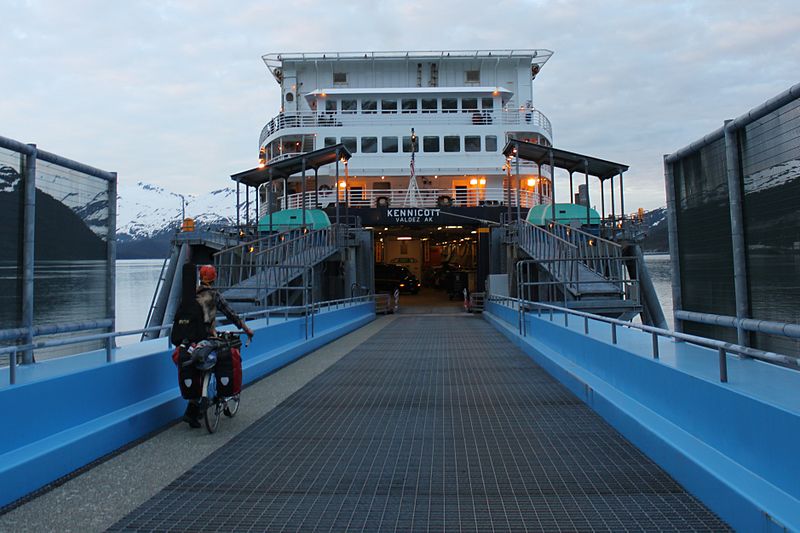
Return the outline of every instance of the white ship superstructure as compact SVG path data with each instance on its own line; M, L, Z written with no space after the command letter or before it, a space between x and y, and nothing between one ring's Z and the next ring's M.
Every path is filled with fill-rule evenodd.
M281 88L281 111L264 126L260 138L260 158L265 165L341 142L353 155L346 173L340 176L338 186L331 166L320 169L316 184L321 208L329 206L337 188L342 202L354 208L517 206L517 197L522 208L549 201L549 169L524 162L518 175L500 151L510 138L552 146L552 128L549 119L533 105L533 81L552 54L551 50L530 50L316 53L285 53L264 55L263 59ZM300 188L291 182L285 194L278 190L276 209L301 207ZM310 177L306 188L307 206L313 205L315 185ZM412 147L415 143L415 183L410 185Z

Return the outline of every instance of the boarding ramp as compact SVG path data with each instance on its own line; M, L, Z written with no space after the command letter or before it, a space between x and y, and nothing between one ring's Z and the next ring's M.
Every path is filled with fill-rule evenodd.
M637 279L629 277L626 268L621 245L574 227L552 222L546 227L537 226L521 219L510 226L511 241L531 260L521 260L516 263L517 292L526 299L544 301L561 301L566 307L631 318L641 311Z
M282 291L287 295L300 289L305 300L309 287L312 268L338 252L343 243L346 228L341 225L333 225L326 228L311 230L304 228L293 229L269 235L231 247L214 254L214 262L218 276L216 286L229 303L239 312L247 312L266 306L270 297ZM291 285L302 278L302 285Z

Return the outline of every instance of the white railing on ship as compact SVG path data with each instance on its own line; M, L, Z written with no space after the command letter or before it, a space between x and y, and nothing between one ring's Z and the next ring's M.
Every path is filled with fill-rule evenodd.
M488 188L461 190L445 188L421 189L417 195L409 196L407 189L379 189L354 191L351 189L339 191L339 201L341 205L348 205L352 207L414 207L435 208L448 204L457 207L497 206L509 204L508 191L501 188ZM549 198L531 190L511 190L511 206L519 205L526 208L549 202ZM335 204L336 200L335 194L332 190L319 191L318 201L314 191L306 191L305 196L305 208L314 208L316 199L319 207L324 208ZM280 209L301 209L303 193L287 195L286 202L282 196L278 198Z
M533 128L543 131L552 140L552 124L545 115L536 109L524 108L509 110L471 110L456 112L416 112L410 113L401 111L385 113L381 111L371 112L344 112L310 111L283 112L271 119L263 128L260 137L260 146L271 135L281 130L289 128L304 128L399 125L417 126L428 125L519 125Z

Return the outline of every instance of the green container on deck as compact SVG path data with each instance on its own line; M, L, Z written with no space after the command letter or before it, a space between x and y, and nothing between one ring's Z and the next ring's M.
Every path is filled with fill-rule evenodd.
M303 227L303 209L289 209L276 212L272 214L272 226L273 230L283 230ZM305 226L314 230L326 228L331 226L330 220L327 214L321 209L305 209ZM265 215L259 220L258 229L261 233L270 231L270 215Z
M587 221L587 210L586 206L576 204L556 203L555 206L556 217L556 222L567 225L571 224L574 221L585 225ZM526 219L531 224L542 226L547 225L552 219L552 205L541 204L532 207L528 212ZM596 225L600 223L600 216L596 210L589 208L589 225Z

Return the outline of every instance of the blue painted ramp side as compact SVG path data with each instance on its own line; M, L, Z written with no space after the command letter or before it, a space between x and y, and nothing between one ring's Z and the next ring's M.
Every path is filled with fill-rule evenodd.
M718 382L717 351L661 338L659 345L660 359L651 358L652 339L649 334L627 328L618 328L618 345L612 344L609 324L589 320L589 335L584 334L584 320L574 316L564 325L564 315L556 313L551 321L548 314L526 314L527 335L523 338L518 332L519 315L517 310L488 301L484 317L688 489L739 531L767 531L800 530L800 455L796 451L800 436L800 373L758 361L729 358L729 383Z
M79 356L72 357L73 371L64 373L66 361L53 360L59 374L0 389L0 405L10 406L3 410L2 423L5 430L0 440L0 508L139 438L168 424L180 416L186 406L177 387L177 373L165 341L161 338L117 350L118 363L96 364L90 354L88 364ZM256 335L251 346L243 350L243 382L249 383L374 320L374 302L318 313L315 320L315 336L307 338L305 319L280 320L269 325L263 320L249 323ZM46 362L39 363L34 376L47 375Z

